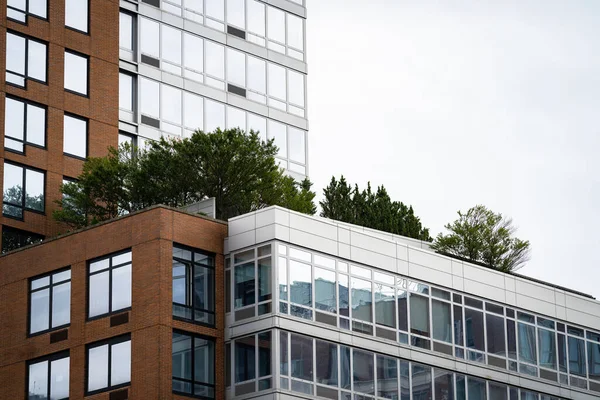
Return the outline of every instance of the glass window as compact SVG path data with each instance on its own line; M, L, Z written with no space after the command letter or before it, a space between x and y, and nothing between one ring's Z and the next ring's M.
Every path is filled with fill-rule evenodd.
M71 274L70 270L64 270L30 280L30 298L29 333L31 334L43 332L51 329L60 328L69 325L70 321L70 303L71 281Z
M394 288L376 283L375 286L375 301L376 323L382 325L395 328L396 326L396 314L395 305L396 301Z
M182 252L182 248L175 246L173 248L173 261L172 265L173 271L173 315L180 318L210 325L215 325L215 271L214 256L202 253L196 250ZM187 253L189 257L185 256Z
M353 277L351 277L351 294L352 314L352 318L364 321L371 322L373 321L372 314L372 286L371 282Z
M86 158L87 154L87 143L88 123L87 119L82 118L65 114L64 117L64 126L63 149L64 153L70 155L82 158Z
M206 56L205 54L206 68L206 73L215 78L221 80L225 80L225 50L223 46L219 44L215 43L211 41L206 41L205 46Z
M65 26L87 33L88 31L88 25L89 17L88 12L89 0L65 0Z
M241 87L246 87L245 69L246 70L245 54L239 51L227 48L227 78L228 82L232 83Z
M457 345L464 346L464 336L463 313L463 309L461 306L453 305L454 314L454 319L453 323L454 329L454 343Z
M4 169L3 215L20 219L23 219L23 212L25 209L35 211L43 212L45 201L45 174L41 172L17 165L4 162Z
M373 353L353 349L353 378L354 390L363 393L374 395L375 388L374 387L375 378L374 373L374 357Z
M569 370L570 374L582 376L586 376L585 348L585 345L583 340L574 337L568 336L568 348Z
M588 341L588 359L589 379L600 380L600 343Z
M333 386L337 387L338 379L338 356L337 358L338 346L335 344L318 340L316 340L316 354L318 355L316 358L316 363L317 383Z
M206 15L219 21L223 21L225 20L224 16L225 8L224 0L211 0L205 2Z
M298 162L304 164L306 163L306 153L305 136L305 132L299 129L291 127L288 127L289 150L289 154L290 160Z
M393 358L377 355L377 379L378 397L388 398L389 399L398 399L398 381L397 360Z
M247 306L255 303L255 266L254 262L248 262L234 267L234 307L239 308Z
M238 128L242 130L242 131L246 131L246 112L240 109L229 106L227 106L227 129L231 129Z
M466 342L466 346L469 348L484 351L484 336L483 317L483 313L478 311L467 308L465 308ZM534 345L535 348L535 342Z
M245 4L244 0L227 0L227 23L238 27L245 30Z
M25 143L45 147L46 125L46 108L42 106L19 99L6 97L5 108L5 148L19 152L25 152Z
M160 86L158 82L141 77L140 79L141 101L141 113L158 119L160 116Z
M522 361L534 364L537 364L536 337L535 328L536 327L522 323L518 322L518 348L519 360Z
M271 300L271 258L269 257L267 258L263 258L258 260L258 289L259 287L258 300L259 302Z
M119 108L120 108L129 112L133 112L133 95L134 91L133 84L134 80L133 76L125 73L119 72Z
M316 267L314 270L315 275L314 279L315 291L315 308L333 313L337 313L336 290L336 285L335 272Z
M286 69L283 67L272 63L268 63L268 92L269 96L276 98L280 100L285 101L287 96L286 95Z
M248 63L247 69L248 71L248 80L247 85L248 89L264 94L266 93L266 63L265 61L252 56L248 56L247 64Z
M490 383L489 386L489 394L490 400L508 400L507 387L507 386L495 383Z
M6 82L22 87L26 87L26 79L31 79L46 83L47 57L47 45L41 42L36 41L7 31L6 41Z
M289 96L288 101L292 104L294 104L302 108L304 108L305 101L304 100L305 97L304 92L304 75L300 73L295 72L291 70L288 70L288 76Z
M304 38L303 29L303 19L288 13L287 16L287 45L298 50L303 51L304 46L303 45Z
M289 260L290 301L293 303L310 307L312 306L312 287L311 266L294 260Z
M184 109L184 123L185 127L192 131L203 130L203 119L204 121L203 114L204 107L203 104L203 98L194 94L190 93L186 91L183 91Z
M88 317L92 318L119 311L131 307L131 250L117 255L107 257L90 262L89 267L89 302Z
M255 344L255 336L254 335L235 340L235 382L237 383L255 379L256 375Z
M161 99L160 108L162 121L163 120L174 124L181 125L182 119L181 111L182 109L182 92L180 89L167 85L162 84L161 87ZM176 133L176 131L170 133Z
M262 377L271 375L271 332L269 331L267 332L263 332L258 334L258 350L259 358L258 362L259 368L259 377Z
M486 382L482 380L473 378L469 376L467 380L468 392L468 396L469 400L486 400Z
M506 356L505 345L505 336L504 319L505 318L490 314L486 314L486 321L487 343L487 351L492 354L504 357Z
M313 380L313 339L295 334L291 334L291 377L311 381Z
M256 115L248 112L248 129L253 131L259 133L259 137L264 141L267 137L267 127L266 129L267 122L265 118Z
M265 36L265 29L266 25L265 16L265 5L255 0L247 0L247 14L248 12L247 27L248 31L256 35L263 37Z
M436 368L434 370L434 386L435 398L437 399L454 400L453 373Z
M278 122L268 119L268 132L267 137L274 140L274 144L278 147L278 151L277 155L280 157L285 158L287 157L287 143L286 126Z
M444 341L450 343L452 342L451 315L450 304L443 302L434 299L432 302L432 314L433 336L434 339Z
M539 359L539 363L541 367L547 368L555 370L557 366L556 341L556 335L554 331L550 331L545 329L538 328L538 339Z
M412 362L412 389L413 399L432 399L432 386L431 367L418 364ZM411 297L411 303L412 301L412 295Z
M188 394L205 398L215 398L215 345L214 341L203 337L181 332L174 331L172 338L172 387L174 393Z
M86 95L88 94L88 57L84 56L65 50L64 57L65 55L64 76L64 87L65 89L79 94Z
M131 369L131 342L130 335L123 336L92 344L87 346L87 386L86 395L103 391L110 390L127 385L130 381Z
M204 70L204 43L203 39L194 35L184 32L183 37L183 61L185 69L184 76L187 78L196 80L202 82L204 78L200 75Z
M120 12L119 25L119 42L120 48L130 51L134 50L134 39L133 17L131 14Z
M414 333L425 336L429 337L429 302L428 298L418 295L411 293L410 296L410 308L411 332Z
M165 24L160 25L162 29L161 36L161 55L163 60L178 65L182 65L182 33L180 30ZM171 69L170 72L174 72Z
M156 58L160 58L160 25L158 22L145 18L140 18L140 47L141 53L152 56Z
M47 399L65 399L69 397L69 384L70 358L68 352L63 352L32 361L28 362L28 400Z
M7 0L7 18L15 20L27 24L28 15L36 16L43 19L47 19L47 0Z
M267 29L267 33L269 40L277 41L282 44L285 44L285 12L281 10L274 7L267 7L267 22L268 24Z
M205 104L205 127L204 131L208 133L213 132L218 128L224 129L225 125L225 108L224 104L220 103L210 100L206 99Z
M403 331L408 331L408 303L407 292L398 288L397 293L398 319L398 328Z
M2 226L2 248L1 253L3 254L12 250L25 246L41 242L44 238L44 236L37 234L13 228L6 226Z

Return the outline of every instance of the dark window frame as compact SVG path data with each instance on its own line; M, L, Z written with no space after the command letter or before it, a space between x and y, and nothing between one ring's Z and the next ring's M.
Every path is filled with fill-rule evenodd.
M66 20L67 4L65 0L65 28L73 31L76 32L89 36L92 34L90 32L91 28L91 0L86 0L88 4L87 12L86 25L86 30L84 31L81 30L67 25ZM77 0L80 1L84 1L82 0Z
M21 205L14 203L9 203L4 201L4 194L3 197L3 206L6 205L14 207L20 208L22 217L17 217L4 213L4 208L1 216L21 221L24 221L25 211L33 212L38 214L45 215L46 189L46 171L19 163L5 160L4 161L4 165L9 164L18 167L22 169L22 192L23 190ZM42 203L43 207L43 210L37 210L26 206L26 197L27 199L26 185L27 181L26 180L26 170L30 170L36 172L42 173L44 179L43 188L43 195L44 199Z
M2 225L2 231L3 243L4 241L4 232L10 232L17 235L23 235L19 237L19 246L13 249L7 250L4 249L4 245L2 248L1 254L4 254L9 251L13 251L25 246L35 244L41 242L46 238L42 235L36 233L23 230L11 227L12 226ZM37 236L36 240L39 239L39 240L32 243L23 243L23 240L20 240L26 235Z
M23 141L7 135L5 130L5 143L7 138L14 141L19 142L23 144L23 152L9 148L5 144L4 148L6 151L22 155L26 154L26 146L31 146L37 148L46 150L48 126L48 107L49 106L32 101L15 96L7 94L5 98L22 103L24 106L24 122ZM27 137L28 128L27 119L27 110L29 105L40 108L44 110L44 145L42 146L34 143L28 142ZM5 104L5 112L6 110L6 102ZM5 117L6 119L6 112Z
M131 375L130 377L130 381L117 385L111 386L112 371L111 367L112 355L112 346L117 344L124 343L128 341L131 342L131 333L126 334L95 342L87 344L85 347L85 358L86 356L84 372L85 372L84 386L85 384L84 395L89 396L130 386L131 385ZM106 387L92 391L88 391L89 385L89 351L95 348L104 346L108 344L108 359L107 363L108 373L108 383Z
M55 275L72 269L70 266L32 277L28 279L28 312L27 327L28 337L33 337L55 331L63 329L70 326L70 317L69 319L69 323L61 325L56 327L52 327L52 312L53 306L52 302L53 296L53 287L64 284L67 282L72 283L72 277L66 280L54 284L51 278ZM49 289L49 322L48 324L49 328L45 330L32 333L31 330L31 307L32 303L31 298L32 294L39 291L46 290L44 289ZM44 278L45 277L50 277L50 282L48 285L34 289L31 288L32 282L39 279ZM68 311L70 316L71 307ZM71 292L70 297L73 296ZM70 292L72 288L71 284Z
M63 87L65 92L77 95L86 98L90 98L90 61L91 59L89 55L76 51L71 49L65 48L63 58L66 66L66 58L65 56L67 52L78 57L86 59L86 93L82 93L75 90L66 88L66 82L63 82Z
M129 252L133 253L131 248L126 249L122 250L99 257L94 258L87 261L86 292L87 305L86 310L86 320L91 321L103 318L128 311L132 309L131 305L125 308L116 310L112 310L113 273L114 269L128 265L128 264L132 266L132 274L133 272L133 261L115 265L112 264L112 258ZM90 277L104 272L109 271L108 305L109 312L91 317L90 316ZM90 267L92 263L99 261L105 259L109 259L109 264L108 268L90 273ZM133 292L131 287L131 292Z
M173 304L187 309L191 311L192 318L190 319L173 315L173 319L188 322L198 325L210 327L216 327L216 292L216 254L177 243L173 243L173 249L178 248L184 250L190 251L192 260L186 260L172 256L172 261L176 261L185 265L186 296L186 304L176 303L172 301ZM212 270L212 282L208 283L212 285L213 298L212 300L213 306L213 310L194 307L194 266L198 266ZM212 324L199 321L194 319L195 311L200 311L212 315L214 323ZM203 263L195 262L195 252L212 258L213 262L212 266ZM171 280L173 284L173 277Z
M65 139L65 127L64 120L66 116L73 119L77 119L86 122L85 137L85 158L74 154L68 153L64 151L64 142L63 145L63 155L80 160L86 161L89 153L89 119L75 114L71 113L65 111L63 118L63 143Z
M27 26L28 24L28 18L31 17L36 18L43 21L49 21L49 1L45 0L46 2L46 17L42 17L38 15L29 12L29 4L31 0L26 0L26 10L22 10L14 7L12 7L7 4L7 20L13 21L20 24ZM17 20L9 17L8 12L9 9L25 14L25 22Z
M195 344L194 342L196 338L204 340L213 344L213 354L212 365L215 370L213 370L214 377L216 382L216 349L217 347L216 338L200 334L188 332L176 329L172 332L191 338L191 373L192 379L179 378L172 375L172 380L176 380L180 382L191 384L192 393L178 391L173 389L172 392L179 395L196 398L209 400L213 400L217 397L209 397L193 394L194 388L196 384L208 387L212 387L214 392L216 388L216 383L212 383L212 384L195 380ZM172 349L171 354L173 355L173 351Z
M27 361L26 366L25 394L25 399L29 399L29 388L30 370L30 366L39 363L47 361L48 363L48 379L47 388L48 398L50 398L51 382L51 362L70 357L70 350L65 350L59 352L29 360ZM67 400L70 396L69 392L69 397L58 399L61 400ZM69 378L70 376L70 359L69 361ZM70 390L70 385L68 381L69 388Z
M6 31L6 35L10 34L21 37L25 39L25 71L24 75L10 70L6 68L4 79L6 85L12 86L20 89L27 90L27 86L28 81L36 82L48 86L49 66L49 43L40 39L31 37L22 33L8 29ZM45 46L46 50L45 69L45 80L29 77L29 41L36 42ZM24 84L23 86L10 82L5 78L8 73L18 76L24 79Z

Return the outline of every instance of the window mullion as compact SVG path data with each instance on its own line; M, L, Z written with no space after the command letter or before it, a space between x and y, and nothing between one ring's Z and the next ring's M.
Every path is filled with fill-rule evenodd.
M109 280L108 285L109 283L108 294L108 314L112 313L112 285L113 275L112 260L112 256L109 260L109 266L108 270L109 276Z
M52 307L53 301L53 286L54 288L53 281L53 276L50 276L50 284L48 289L49 291L49 306L48 304L49 312L49 323L48 328L51 329L53 328L52 321L52 317L53 305Z

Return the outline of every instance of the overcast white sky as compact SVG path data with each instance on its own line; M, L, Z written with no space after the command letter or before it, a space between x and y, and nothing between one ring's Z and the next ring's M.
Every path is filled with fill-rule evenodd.
M481 203L512 218L519 228L518 237L532 241L532 260L518 272L600 297L600 161L597 154L600 150L600 1L594 0L443 0L308 0L307 44L308 48L309 172L319 196L333 175L344 174L351 183L385 185L393 199L412 204L425 226L429 227L433 236L456 217L456 212Z

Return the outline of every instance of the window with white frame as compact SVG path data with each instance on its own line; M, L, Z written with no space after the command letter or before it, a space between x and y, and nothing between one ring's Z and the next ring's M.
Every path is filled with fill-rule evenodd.
M88 119L70 114L64 114L64 121L63 152L68 155L86 159L87 154Z
M64 58L64 86L65 90L86 96L88 95L88 84L89 62L89 57L65 49Z
M47 76L47 44L40 41L34 40L25 36L8 31L6 34L6 82L20 87L25 88L27 80L32 80L45 83Z
M22 153L25 153L25 144L43 147L45 146L46 128L46 107L26 100L7 96L5 102L5 140L4 145L6 149Z
M90 0L65 0L65 26L85 33L89 33L89 6Z

